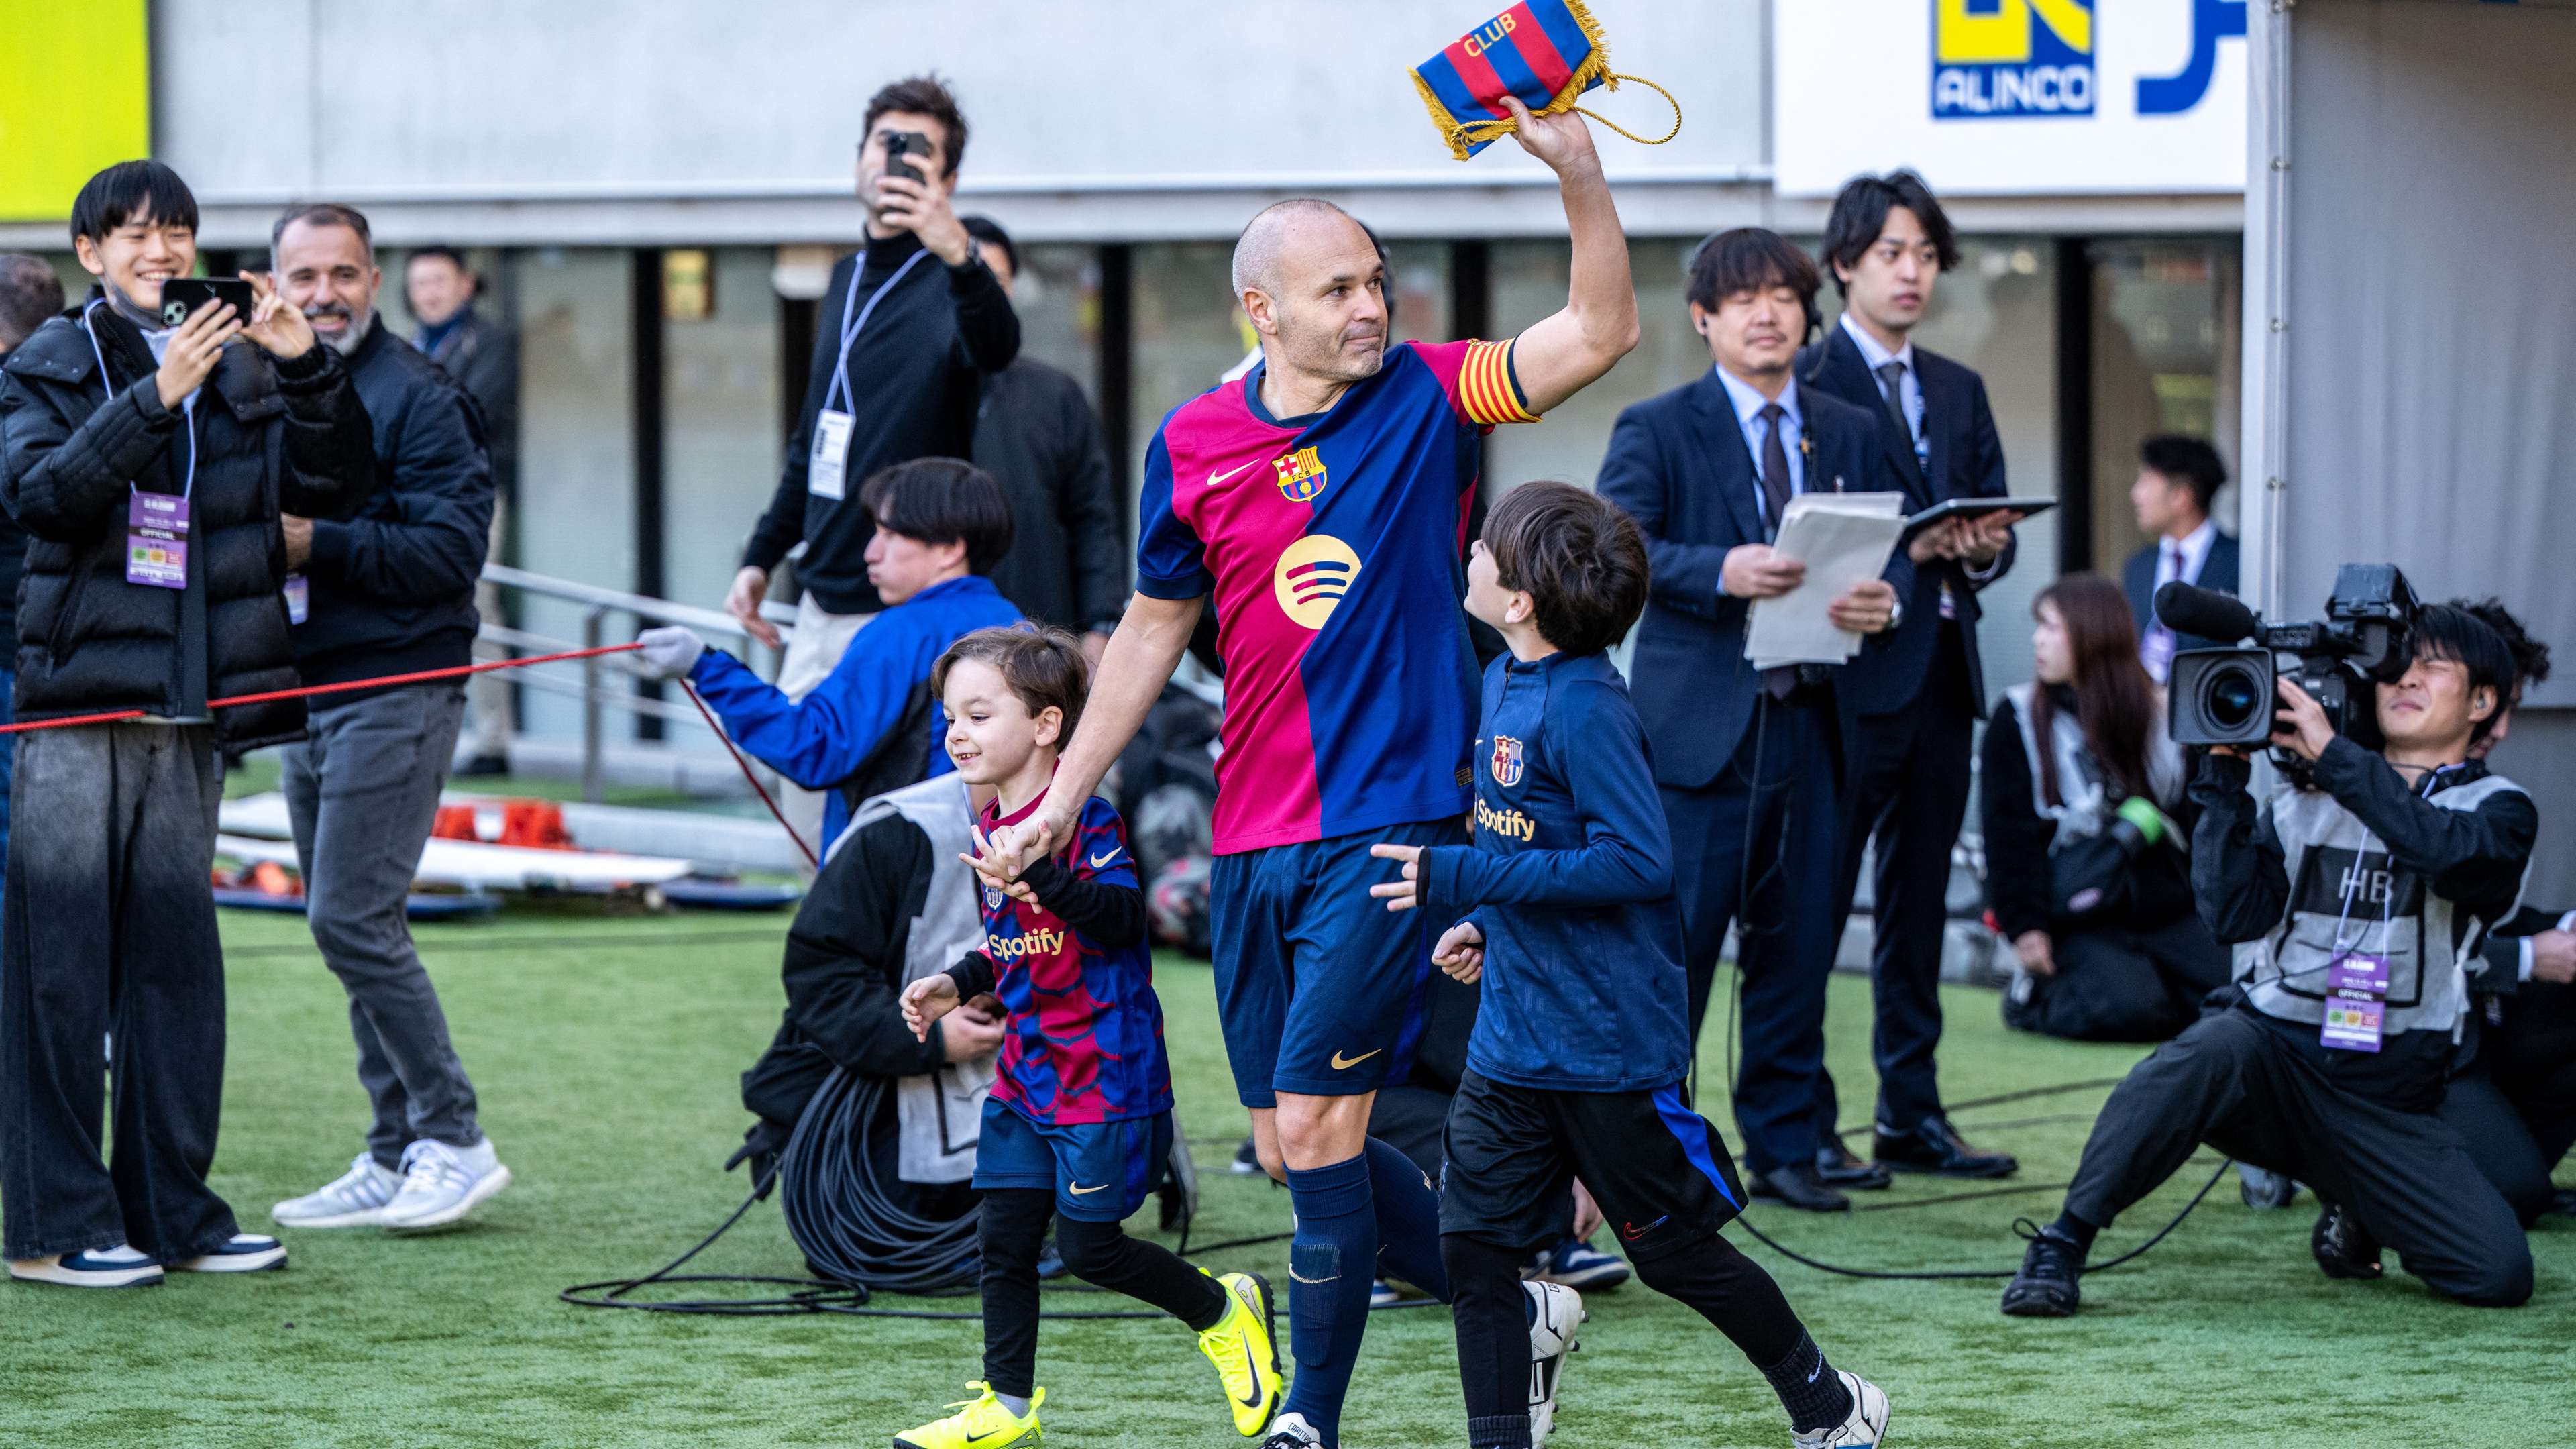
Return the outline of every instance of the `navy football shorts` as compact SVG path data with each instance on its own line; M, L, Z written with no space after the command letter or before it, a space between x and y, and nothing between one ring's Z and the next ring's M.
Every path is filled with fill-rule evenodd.
M1173 1132L1171 1112L1107 1123L1049 1125L1033 1121L997 1098L988 1098L983 1110L973 1187L977 1189L1054 1189L1058 1215L1089 1221L1120 1222L1137 1212L1162 1176L1170 1151Z
M1449 922L1432 922L1421 909L1391 913L1368 887L1400 878L1399 863L1370 856L1370 846L1381 842L1425 846L1465 844L1463 822L1447 820L1381 827L1321 841L1296 843L1216 857L1211 875L1210 902L1215 981L1224 1036L1240 1100L1249 1107L1273 1108L1278 1093L1344 1097L1372 1092L1408 1073L1434 944Z

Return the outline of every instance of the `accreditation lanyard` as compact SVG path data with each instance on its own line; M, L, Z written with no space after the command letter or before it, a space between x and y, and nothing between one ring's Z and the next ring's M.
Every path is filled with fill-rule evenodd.
M194 477L199 449L194 427L193 396L183 402L183 433L187 440L182 492L177 495L149 492L130 482L126 575L127 583L182 590L187 584L187 545ZM102 387L113 397L113 385L90 313L99 303L93 302L81 316L99 367Z
M2344 934L2373 835L2366 829L2345 889L2328 964L2321 1043L2330 1048L2377 1053L2384 1045L2386 1000L2392 986L2388 954L2394 899L2399 887L2392 853L2379 926L2380 952L2372 955L2357 949L2368 941L2368 922L2362 922L2359 934L2348 940ZM2434 770L2416 790L2419 797L2428 797L2450 767Z
M845 298L836 361L823 406L816 420L806 486L809 495L839 501L846 496L845 464L854 418L846 408L854 405L846 374L852 347L881 301L928 254L926 250L915 252L876 289L852 318L857 288L857 267Z

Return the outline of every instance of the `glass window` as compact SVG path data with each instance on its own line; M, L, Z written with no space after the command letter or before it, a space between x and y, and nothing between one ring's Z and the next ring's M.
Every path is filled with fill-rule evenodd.
M1488 438L1485 474L1488 500L1520 482L1554 478L1590 488L1598 473L1613 424L1624 407L1691 381L1710 366L1706 345L1690 325L1684 294L1684 266L1695 241L1649 238L1630 243L1632 275L1638 298L1641 335L1638 346L1609 374L1552 412L1542 424L1499 427ZM1562 240L1496 243L1491 253L1493 335L1511 337L1566 305L1570 276L1570 250Z
M713 310L702 319L666 321L664 335L664 556L667 597L702 609L719 607L738 565L743 542L775 492L781 463L780 301L772 285L774 248L727 247L712 252ZM721 747L706 731L692 727L668 732L673 744L717 752Z
M2129 240L2098 242L2087 249L2091 275L2092 542L2094 567L2114 574L2130 554L2146 544L2126 495L2137 475L2139 442L2157 433L2180 433L2211 440L2233 472L2238 459L2241 263L2239 246L2203 241ZM2234 524L2236 491L2232 485L2220 493L2215 511L2225 528Z
M635 587L632 341L633 254L625 250L543 248L509 256L507 269L519 335L522 376L520 490L512 525L517 563L532 572L623 590ZM522 690L522 732L538 737L579 738L581 705L574 696L532 686ZM515 606L523 629L557 639L580 640L583 610L569 603L522 595ZM748 522L735 524L726 536L739 540ZM623 735L627 727L611 722L611 734Z
M1019 247L1020 270L1014 284L1012 302L1021 327L1021 354L1047 364L1074 377L1097 405L1100 318L1100 273L1098 248L1091 246L1032 244Z

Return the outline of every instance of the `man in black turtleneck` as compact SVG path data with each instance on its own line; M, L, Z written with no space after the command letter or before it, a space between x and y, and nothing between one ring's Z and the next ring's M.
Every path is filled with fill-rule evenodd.
M789 440L776 496L754 529L725 606L754 636L775 647L780 635L758 615L772 572L800 541L807 547L795 570L803 595L777 683L794 700L827 678L856 631L882 607L867 577L864 553L876 530L859 496L865 479L885 467L925 456L970 457L982 378L1011 364L1019 348L1019 326L1004 288L982 261L950 205L968 128L951 94L927 75L887 84L868 103L859 160L859 194L868 211L864 251L839 263L820 308L812 366L798 428ZM820 826L821 796L784 789L789 820L810 840ZM910 153L896 158L889 146L897 138L910 138Z

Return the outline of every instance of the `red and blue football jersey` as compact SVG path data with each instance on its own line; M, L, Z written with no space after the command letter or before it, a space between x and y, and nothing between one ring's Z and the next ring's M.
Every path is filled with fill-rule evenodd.
M1039 1124L1068 1125L1122 1121L1167 1112L1173 1103L1159 1004L1152 986L1150 943L1106 950L1082 939L1044 905L1022 902L989 885L981 887L986 955L995 973L995 993L1008 1011L993 1096ZM1084 806L1071 841L1058 852L1059 863L1078 878L1136 889L1135 869L1116 810L1095 796ZM981 815L984 832L1025 820L1040 800L1005 818L990 804Z
M1512 371L1509 341L1395 345L1376 374L1355 384L1324 414L1274 419L1260 403L1261 365L1167 414L1149 449L1141 505L1138 590L1160 599L1214 598L1227 677L1213 849L1222 855L1461 815L1468 809L1477 677L1462 610L1464 530L1478 475L1479 435L1498 423L1534 421Z

